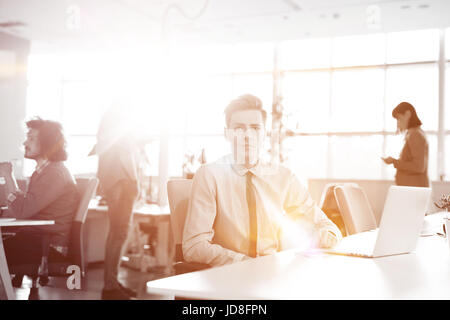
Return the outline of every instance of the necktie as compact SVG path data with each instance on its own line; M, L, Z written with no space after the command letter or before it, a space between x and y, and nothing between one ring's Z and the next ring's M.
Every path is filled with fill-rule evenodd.
M252 181L252 174L249 170L246 175L246 196L249 212L249 231L250 236L249 243L250 243L249 248L249 257L256 257L257 253L257 222L256 207L256 203L253 185L251 179Z

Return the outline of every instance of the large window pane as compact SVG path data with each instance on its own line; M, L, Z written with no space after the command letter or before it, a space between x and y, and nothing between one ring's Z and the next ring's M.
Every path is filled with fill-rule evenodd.
M246 43L244 44L238 44L233 47L233 72L270 72L273 70L274 54L274 45L271 43Z
M187 111L188 123L187 133L192 134L220 134L224 132L225 122L224 112L225 108L232 98L232 80L231 76L216 76L212 77L206 77L198 79L198 82L191 86L191 94L189 94L184 105Z
M185 147L185 138L179 137L169 138L169 147L168 168L169 176L176 177L182 177L182 168L185 157L187 151Z
M273 100L273 78L272 74L262 74L258 75L241 75L233 77L233 99L243 94L252 94L258 97L262 100L264 109L269 112L271 112Z
M301 132L327 132L329 128L328 122L329 110L330 76L330 72L304 72L300 73L286 73L283 78L282 83L282 90L284 113L286 116L286 121L285 125L292 130L297 130Z
M172 51L170 55L170 62L173 66L175 70L190 73L208 74L227 73L231 72L233 67L233 51L234 49L232 45L204 45L202 46L183 46Z
M183 163L185 163L188 155L194 155L195 163L195 168L197 168L200 164L198 160L203 148L205 151L205 158L208 163L215 161L221 157L230 153L230 149L223 136L186 137L178 137L170 138L169 147L169 176L182 176L183 172Z
M383 129L384 95L384 71L381 69L337 71L332 74L332 101L331 130L343 132L348 131L380 131Z
M297 137L286 138L283 143L283 148L282 152L284 157L288 159L284 164L292 170L304 184L309 178L326 178L327 172L327 154L328 136L295 136Z
M59 56L47 54L30 54L28 59L27 72L27 77L30 82L37 82L42 83L48 81L61 81L63 74L63 61Z
M405 101L411 103L415 108L419 117L423 123L423 130L437 130L438 124L438 70L436 65L422 65L418 66L413 66L391 67L387 69L386 82L386 127L388 131L396 131L396 120L392 118L392 111L400 102Z
M93 173L97 171L98 160L98 156L87 156L96 142L95 136L89 137L67 136L67 146L68 158L66 164L72 174Z
M333 39L333 66L337 67L344 66L373 65L383 64L385 61L385 56L386 36L383 34L376 34L374 35L354 36L340 37Z
M279 53L280 51L280 59L279 57L280 64L279 66L281 70L306 69L317 68L326 68L331 66L331 39L309 39L307 40L303 40L285 41L281 43Z
M150 143L146 144L144 148L149 164L147 168L148 168L148 171L144 173L148 176L158 176L159 174L159 159L160 143L159 139L156 139Z
M387 36L387 63L399 63L423 61L433 61L438 59L439 49L439 29L430 29L428 30L424 30L388 33Z
M404 144L404 135L400 134L393 135L386 135L386 146L385 153L380 156L387 157L392 157L398 159ZM387 165L383 163L382 166L384 173L384 179L394 180L396 169L391 165Z
M61 121L61 89L62 91L61 83L56 81L44 81L40 82L34 81L28 85L27 92L26 113L28 118L38 116L44 119L49 119L59 121Z
M102 117L104 112L107 108L109 103L107 90L103 91L98 84L82 81L84 82L66 82L63 89L63 123L65 130L68 134L96 134Z
M437 135L433 135L427 134L427 138L429 145L429 154L428 173L429 177L432 181L437 180L439 180L437 169L437 157L438 153L437 148Z
M383 136L361 136L341 137L337 136L331 137L331 154L332 178L347 179L381 179L381 172L382 161L380 157L382 150Z
M186 150L189 152L195 154L198 158L201 154L203 148L207 164L215 161L226 155L231 153L230 145L229 144L223 135L216 135L218 136L187 137L186 142Z

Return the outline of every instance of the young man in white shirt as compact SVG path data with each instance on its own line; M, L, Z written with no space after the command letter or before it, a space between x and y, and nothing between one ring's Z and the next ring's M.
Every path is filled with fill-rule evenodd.
M266 133L265 127L266 113L259 98L251 95L244 95L230 102L225 111L226 123L225 135L232 148L232 154L213 163L202 166L194 176L189 206L183 234L183 253L185 261L202 263L217 266L274 253L290 247L331 247L338 243L342 237L338 228L332 223L311 198L307 190L292 173L289 169L275 163L267 164L262 161L261 152Z

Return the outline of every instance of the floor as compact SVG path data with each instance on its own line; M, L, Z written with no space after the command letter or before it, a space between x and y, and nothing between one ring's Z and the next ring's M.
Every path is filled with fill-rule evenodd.
M103 288L103 273L104 275L103 263L97 263L88 265L86 275L82 282L81 289L77 289L69 290L66 284L67 278L58 278L56 277L50 278L50 282L44 287L39 287L39 294L40 300L99 300L101 297L101 292ZM143 300L160 299L162 298L146 294L145 285L147 281L153 280L169 276L171 275L162 268L154 268L146 272L141 272L127 267L121 266L119 276L119 281L124 285L138 292L137 300ZM21 288L15 288L16 298L19 300L27 300L32 283L30 278L24 277Z

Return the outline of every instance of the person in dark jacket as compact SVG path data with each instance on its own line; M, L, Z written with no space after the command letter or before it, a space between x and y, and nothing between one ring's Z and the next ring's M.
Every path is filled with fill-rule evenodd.
M402 102L392 111L392 115L397 121L397 127L400 132L405 132L405 143L401 152L399 159L395 159L391 157L382 159L387 164L393 164L397 170L395 180L397 185L404 186L429 187L428 166L429 148L427 139L425 134L421 127L422 123L419 118L414 107L409 102Z
M36 160L36 168L29 181L27 191L16 190L8 195L8 207L2 216L20 219L53 220L56 222L52 225L19 227L14 229L15 236L8 238L3 242L8 265L39 264L42 252L42 238L45 234L49 236L51 248L64 255L67 254L72 223L75 214L79 203L79 196L74 178L63 162L67 159L67 153L65 149L66 144L61 125L57 122L36 118L26 123L28 129L26 141L24 142L25 152L25 158Z

